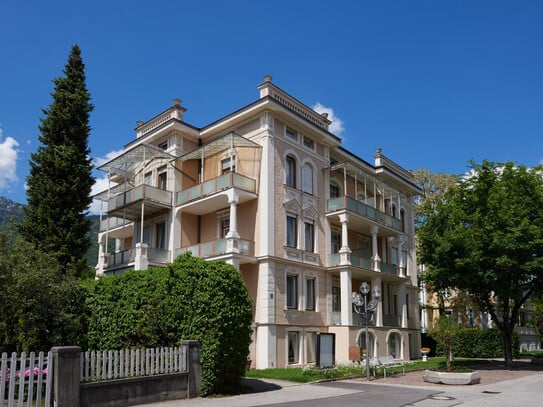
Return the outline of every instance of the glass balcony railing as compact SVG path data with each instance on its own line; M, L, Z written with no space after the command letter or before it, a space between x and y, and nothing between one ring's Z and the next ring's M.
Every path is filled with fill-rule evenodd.
M127 224L132 223L132 220L125 219L117 217L108 217L107 219L103 219L100 223L100 230L98 231L103 232L109 230L114 229L118 227L123 226Z
M114 197L109 199L108 204L108 211L110 211L125 206L143 199L147 199L167 205L171 205L171 192L156 188L148 185L142 184L119 194Z
M384 225L401 232L401 221L398 219L384 213L362 202L346 196L342 196L328 200L327 205L327 212L333 212L339 210L345 209L358 215L365 218Z
M221 239L204 243L176 249L176 256L190 251L193 256L203 258L213 257L227 253L227 239ZM240 254L247 255L254 255L254 246L253 242L241 239L234 239L234 247L238 250Z
M351 254L350 255L350 259L351 265L359 267L370 270L372 270L372 263L371 259L364 258ZM330 255L330 266L336 266L340 265L341 261L341 257L340 254L335 253Z
M256 189L256 181L253 179L237 173L228 173L221 176L217 177L196 185L192 187L178 192L176 196L176 205L181 205L210 195L222 190L235 187L248 192L255 193Z

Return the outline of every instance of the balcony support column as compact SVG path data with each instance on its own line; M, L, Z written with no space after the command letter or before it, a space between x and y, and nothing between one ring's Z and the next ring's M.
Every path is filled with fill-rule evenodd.
M379 227L377 226L373 226L371 231L372 235L372 262L373 270L378 272L382 271L380 265L381 259L379 255L378 254L378 233Z
M229 232L227 233L226 238L239 238L240 236L237 230L237 206L239 199L238 195L233 189L228 192L228 201L230 205L230 223Z
M378 304L376 309L374 319L375 317L375 326L378 327L382 327L383 325L383 303L385 300L384 298L380 298L382 299L376 303ZM381 285L381 277L374 277L371 281L371 287L378 287L381 289L381 293L383 293L383 291Z
M340 265L351 265L350 257L351 251L348 242L348 225L349 215L344 213L339 215L339 219L341 223L342 229L342 246L339 251L340 257Z
M148 258L147 253L148 245L145 243L137 243L136 246L136 252L134 268L136 270L147 270L149 266Z
M406 291L406 287L405 283L401 283L399 286L398 295L400 299L401 309L401 315L400 324L402 328L407 328L407 306L406 299L407 301Z
M403 246L406 241L406 236L402 234L398 240L398 254L399 260L398 258L399 268L399 276L402 277L406 277L407 275L406 271L406 266L404 261L403 252Z
M347 269L340 271L340 289L341 311L341 325L345 326L349 326L353 324L352 307L352 300L351 296L352 290L352 274L350 270Z

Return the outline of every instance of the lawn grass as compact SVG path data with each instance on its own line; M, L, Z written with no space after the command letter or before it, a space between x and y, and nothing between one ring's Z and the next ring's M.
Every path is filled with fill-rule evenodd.
M284 368L264 369L258 370L254 369L246 371L245 377L250 378L285 380L294 382L305 383L323 380L347 378L360 377L365 377L366 373L365 366L359 365L339 365L332 368L321 369L314 367L298 367ZM426 362L420 360L410 361L405 363L405 371L412 371L428 369L443 369L445 366L445 357L428 358ZM485 360L473 359L459 359L454 359L453 367L466 369L471 365L485 363ZM377 373L382 376L382 370ZM401 370L397 367L396 371ZM372 368L371 375L374 373Z

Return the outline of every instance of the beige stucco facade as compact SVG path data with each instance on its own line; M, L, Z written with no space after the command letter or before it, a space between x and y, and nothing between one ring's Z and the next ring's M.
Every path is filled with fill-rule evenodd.
M185 251L207 259L222 259L240 270L253 300L253 341L250 348L252 368L280 367L315 363L318 333L335 333L335 363L349 362L349 346L365 347L363 323L352 307L352 294L364 281L381 290L381 296L369 327L370 356L390 354L399 359L419 357L420 335L412 198L421 192L414 183L412 175L377 150L371 164L343 148L340 139L329 131L330 121L280 89L267 77L259 87L259 99L201 129L184 122L185 109L177 98L173 106L146 122L139 122L134 141L125 146L124 153L99 168L108 173L112 186L96 197L103 200L105 209L99 236L100 252L96 269L98 275L118 273L130 268L145 269L150 266L163 266ZM107 251L109 241L115 241L115 249ZM368 139L368 147L379 141Z

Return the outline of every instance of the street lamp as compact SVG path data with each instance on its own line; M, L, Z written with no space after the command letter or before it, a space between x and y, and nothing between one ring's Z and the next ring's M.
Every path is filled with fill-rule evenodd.
M373 313L377 309L378 301L380 294L380 286L374 286L372 294L373 298L368 304L367 299L370 289L370 285L366 282L362 282L359 289L360 293L354 292L351 294L355 312L364 318L365 324L365 333L366 365L367 380L370 381L369 345L368 324L370 317L370 313Z

